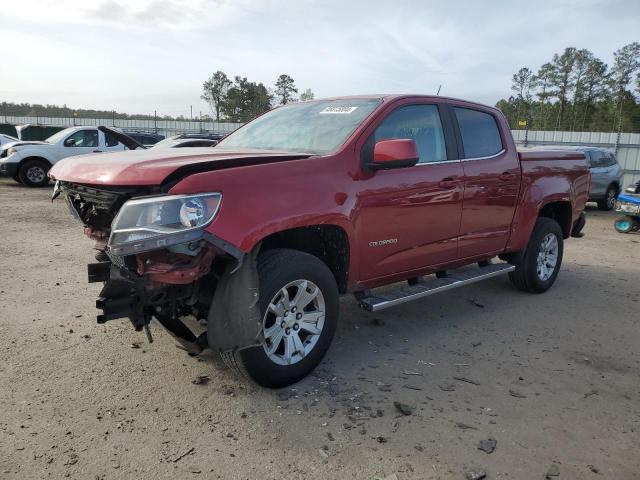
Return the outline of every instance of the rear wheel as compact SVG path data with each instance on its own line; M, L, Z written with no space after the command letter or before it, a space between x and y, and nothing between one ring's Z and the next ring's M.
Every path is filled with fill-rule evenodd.
M615 206L615 202L618 194L618 188L614 185L610 185L607 189L606 193L604 198L598 201L598 208L604 211L608 211L612 210Z
M635 219L630 216L623 216L623 217L616 219L614 223L614 227L618 233L629 233L633 230L636 223Z
M48 180L47 173L50 167L48 163L43 160L35 159L24 161L20 167L18 174L20 182L29 187L40 187L48 184Z
M509 273L510 280L518 289L533 293L541 293L547 290L552 286L556 279L561 265L563 253L563 236L561 226L552 218L540 217L536 223L525 251L511 258L511 262L516 266L516 270Z
M228 366L240 373L248 376L260 385L271 388L280 388L299 381L312 371L324 356L332 340L337 324L339 300L336 282L329 268L317 258L304 252L286 249L273 249L260 254L257 259L259 280L263 341L261 346L223 354L223 359Z

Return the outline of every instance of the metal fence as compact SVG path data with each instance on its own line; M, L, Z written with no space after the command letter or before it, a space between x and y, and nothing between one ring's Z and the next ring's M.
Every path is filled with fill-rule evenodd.
M636 133L575 132L559 131L536 131L514 130L512 132L517 145L536 146L542 145L549 146L553 145L564 146L581 146L602 147L613 151L625 173L623 181L623 187L640 180L640 134Z
M640 180L640 134L636 133L575 132L561 131L538 131L512 130L516 143L521 146L550 146L554 145L563 146L577 145L584 146L603 147L614 151L620 164L625 171L624 186L631 184ZM110 118L46 117L21 116L0 116L7 123L18 125L28 124L54 126L94 125L113 126L124 130L157 133L167 136L183 133L214 132L228 133L240 127L243 123L238 123L192 120L173 120L147 119L141 120Z
M130 131L137 131L151 133L157 133L167 136L183 133L216 132L228 133L243 125L238 123L192 120L132 119L106 118L53 117L15 116L7 116L1 115L0 119L10 124L17 125L25 125L25 124L66 127L73 126L111 126Z

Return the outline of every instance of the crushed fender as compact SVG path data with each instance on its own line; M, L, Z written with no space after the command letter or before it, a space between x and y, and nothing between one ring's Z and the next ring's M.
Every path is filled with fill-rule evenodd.
M256 258L259 250L259 246L251 253L246 256L240 266L234 265L229 265L217 286L208 316L208 345L213 351L220 352L243 349L259 344L259 337L261 330L261 318L259 306L259 281L256 263Z

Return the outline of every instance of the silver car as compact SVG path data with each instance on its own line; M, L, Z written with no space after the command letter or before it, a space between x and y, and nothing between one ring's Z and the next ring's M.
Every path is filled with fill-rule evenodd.
M577 148L587 155L588 164L591 172L591 187L589 201L596 201L600 210L612 210L615 205L615 201L617 196L621 190L622 177L624 172L613 153L601 148L589 147Z
M554 146L547 145L533 148L541 148L579 151L585 154L589 168L591 172L591 188L589 197L589 201L597 202L599 209L607 211L614 208L617 195L621 192L622 182L624 171L617 161L615 155L611 152L603 148L598 147L576 146Z

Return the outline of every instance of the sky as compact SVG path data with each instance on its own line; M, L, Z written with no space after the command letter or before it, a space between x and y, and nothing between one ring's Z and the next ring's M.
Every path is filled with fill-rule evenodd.
M317 98L355 94L388 93L435 93L441 85L440 94L491 104L510 95L511 75L524 65L534 70L568 45L588 49L610 65L615 50L633 41L640 41L640 0L557 0L553 1L483 0L394 1L222 0L1 0L0 5L3 45L0 55L0 101L66 105L76 108L96 108L126 112L178 116L210 112L200 97L203 82L218 69L230 76L240 75L272 87L280 73L292 75L300 92L310 87Z

